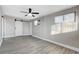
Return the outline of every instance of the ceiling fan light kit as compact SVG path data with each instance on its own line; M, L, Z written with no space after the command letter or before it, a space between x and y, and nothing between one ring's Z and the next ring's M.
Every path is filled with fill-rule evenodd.
M25 17L26 16L30 16L35 17L35 15L39 14L39 12L33 12L31 8L27 9L30 11L26 12L28 11L21 11L21 13L26 13Z

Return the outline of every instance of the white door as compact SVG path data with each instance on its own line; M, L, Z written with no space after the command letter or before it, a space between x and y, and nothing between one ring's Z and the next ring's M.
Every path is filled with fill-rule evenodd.
M18 36L24 35L23 34L23 23L20 21L16 21L15 24L15 35Z

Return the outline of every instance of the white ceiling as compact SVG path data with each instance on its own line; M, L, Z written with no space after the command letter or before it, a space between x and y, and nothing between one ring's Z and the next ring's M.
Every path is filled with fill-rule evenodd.
M15 17L20 18L26 20L34 19L34 18L30 16L25 16L27 17L23 16L26 14L24 13L20 13L20 11L25 11L29 8L32 8L34 12L35 11L36 11L40 13L38 16L37 14L35 18L44 16L49 14L63 10L73 7L75 6L73 5L2 5L3 14L6 15Z

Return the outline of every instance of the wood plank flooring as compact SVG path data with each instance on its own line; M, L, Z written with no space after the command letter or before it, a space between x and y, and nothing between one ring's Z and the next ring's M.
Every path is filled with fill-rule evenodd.
M8 39L4 40L2 46L0 48L0 54L74 54L78 52L76 52L71 50L60 46L54 44L46 41L42 40L41 39L30 36L25 36L21 37L7 38Z

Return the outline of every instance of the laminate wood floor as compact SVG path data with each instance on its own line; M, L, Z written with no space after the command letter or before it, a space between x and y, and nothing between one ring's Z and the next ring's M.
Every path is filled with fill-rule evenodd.
M25 36L21 37L7 38L8 39L4 40L2 46L0 48L0 54L75 54L76 52L72 50L59 46L49 42L42 40L41 39L30 36Z

